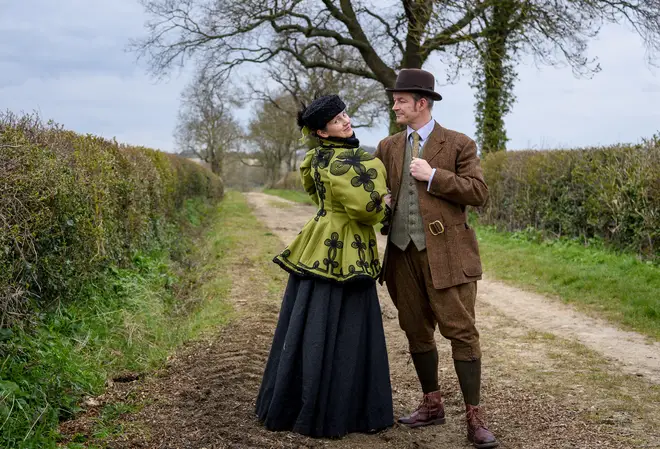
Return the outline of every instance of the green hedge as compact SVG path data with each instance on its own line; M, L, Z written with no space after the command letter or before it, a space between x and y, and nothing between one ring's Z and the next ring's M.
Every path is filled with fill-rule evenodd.
M494 153L487 156L483 162L484 173L490 190L490 200L480 214L482 222L497 225L511 231L533 228L556 236L578 237L583 239L600 238L620 249L631 250L650 258L658 258L660 252L660 138L656 137L639 145L631 146L618 145L609 147L573 150L535 151L517 151Z
M8 326L35 305L39 306L75 297L77 289L103 267L110 264L123 265L137 249L145 249L157 241L186 199L197 197L220 198L224 192L221 180L200 165L177 156L145 148L123 145L91 135L81 135L63 129L52 122L44 123L35 115L17 116L7 112L0 116L0 327Z

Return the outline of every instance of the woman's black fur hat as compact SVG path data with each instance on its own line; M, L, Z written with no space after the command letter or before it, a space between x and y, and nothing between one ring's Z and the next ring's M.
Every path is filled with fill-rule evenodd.
M301 129L306 126L311 130L320 130L324 129L329 121L347 108L345 104L337 95L328 95L317 97L307 108L303 105L302 109L298 112L297 124Z

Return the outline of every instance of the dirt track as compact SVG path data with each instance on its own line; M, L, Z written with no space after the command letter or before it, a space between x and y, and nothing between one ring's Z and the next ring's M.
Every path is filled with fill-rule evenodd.
M494 306L499 311L526 324L537 331L546 332L576 340L607 358L617 362L619 368L633 375L641 375L660 385L660 343L649 343L647 338L633 332L627 332L616 328L602 320L592 318L574 310L569 306L548 299L541 295L532 293L491 280L486 276L479 284L478 301ZM274 200L272 196L251 192L248 197L258 217L269 225L283 242L291 241L306 222L306 218L313 214L314 207L298 205L280 199ZM387 313L396 313L390 303L386 289L382 288L380 292L384 308L389 309ZM387 238L378 234L378 244L382 252ZM288 205L283 207L272 207L277 202Z
M586 327L593 336L604 329L609 338L620 338L617 330L580 315L561 304L485 279L480 285L478 320L484 353L483 401L491 428L497 435L503 448L627 448L660 447L660 388L653 380L658 375L657 352L645 347L641 337L632 336L626 344L635 348L638 365L644 365L644 377L627 374L631 367L606 345L600 347L582 333ZM276 433L265 431L253 417L254 402L276 322L285 276L266 256L248 244L243 247L243 253L232 255L236 262L229 274L233 279L231 299L238 316L215 339L191 345L179 353L162 372L141 382L114 386L104 401L126 401L139 404L142 410L124 419L124 433L109 444L114 448L273 448L314 447L352 448L467 448L460 393L451 362L449 346L438 334L438 344L441 356L440 383L446 402L448 421L446 425L414 430L398 426L375 435L352 435L340 440L313 440L286 432ZM414 369L407 353L407 344L385 289L380 290L392 379L395 411L397 416L415 407L420 395ZM310 208L258 193L251 193L246 196L257 217L284 242L290 241L312 214ZM281 291L265 294L266 280L277 281ZM551 319L557 312L572 319L568 321ZM70 426L85 428L85 417ZM526 319L521 321L511 318L511 312ZM650 350L650 364L640 362L649 354Z

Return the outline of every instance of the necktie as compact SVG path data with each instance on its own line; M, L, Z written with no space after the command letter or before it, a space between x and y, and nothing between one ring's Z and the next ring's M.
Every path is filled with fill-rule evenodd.
M415 131L414 130L411 134L412 138L412 158L417 158L421 156L419 156L420 142L420 138L419 134Z

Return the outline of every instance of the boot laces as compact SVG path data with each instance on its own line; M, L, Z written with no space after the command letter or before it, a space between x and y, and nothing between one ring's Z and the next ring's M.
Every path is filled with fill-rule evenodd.
M467 420L471 425L472 427L476 428L480 427L486 429L488 429L483 418L481 412L480 408L476 407L470 407L467 412Z

